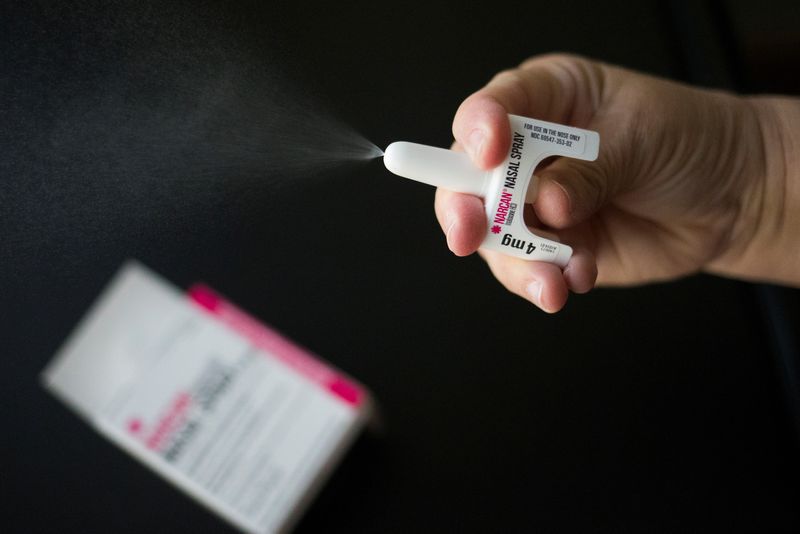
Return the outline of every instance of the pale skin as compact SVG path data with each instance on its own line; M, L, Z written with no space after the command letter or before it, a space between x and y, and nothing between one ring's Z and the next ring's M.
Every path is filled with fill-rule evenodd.
M596 286L622 286L669 280L701 271L734 278L800 286L800 99L781 97L745 97L723 92L699 89L575 56L552 55L535 57L497 76L461 104L453 121L454 149L466 151L477 166L490 170L501 163L510 147L508 112L597 131L601 139L599 158L593 163L561 157L538 171L538 191L533 207L537 227L556 234L559 240L572 245L575 253L563 271L553 264L520 260L479 247L487 227L481 198L437 189L435 211L452 252L462 257L479 251L495 276L506 288L552 314L565 306L569 292L586 293Z

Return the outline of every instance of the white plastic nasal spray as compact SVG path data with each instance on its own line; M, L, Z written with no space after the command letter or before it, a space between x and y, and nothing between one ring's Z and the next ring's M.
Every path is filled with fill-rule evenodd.
M387 169L400 176L457 192L472 194L483 198L488 222L486 235L480 247L501 252L522 259L549 262L565 268L572 254L572 247L534 234L525 225L522 211L535 167L546 157L561 156L591 161L597 158L599 146L599 136L596 132L509 114L511 130L511 148L503 163L494 169L487 171L477 168L466 154L436 147L407 142L396 142L389 145L384 153L384 163Z

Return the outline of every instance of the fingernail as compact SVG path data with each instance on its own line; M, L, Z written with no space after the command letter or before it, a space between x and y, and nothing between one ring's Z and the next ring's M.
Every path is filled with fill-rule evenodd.
M446 231L445 229L446 240L448 247L452 252L452 248L450 240L452 231L455 227L457 223L457 219L453 213L446 215Z
M568 282L571 275L571 273L572 263L569 263L563 270L562 272L564 279Z
M572 198L567 189L560 181L555 179L550 175L545 174L546 178L547 179L561 189L563 193L566 200L568 213L573 213L574 207Z
M529 283L526 290L532 302L538 307L542 308L541 300L541 296L543 288L542 284L539 280L535 280Z
M479 156L481 152L485 137L484 132L480 129L473 129L467 137L466 149L473 160L476 160Z

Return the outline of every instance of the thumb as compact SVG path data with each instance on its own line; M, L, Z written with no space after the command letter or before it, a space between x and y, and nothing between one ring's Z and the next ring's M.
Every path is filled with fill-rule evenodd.
M533 205L537 218L547 226L557 229L570 228L582 222L593 215L618 194L620 190L620 182L607 174L608 166L601 161L589 162L567 158L560 158L538 173L538 183L533 191L535 197Z

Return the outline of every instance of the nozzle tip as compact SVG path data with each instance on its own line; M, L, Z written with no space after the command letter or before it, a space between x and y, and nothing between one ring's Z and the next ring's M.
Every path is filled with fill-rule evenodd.
M387 146L383 153L383 159L385 167L391 172L395 174L400 174L400 170L402 165L403 156L402 145L404 143L398 142L393 142Z

